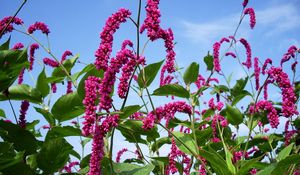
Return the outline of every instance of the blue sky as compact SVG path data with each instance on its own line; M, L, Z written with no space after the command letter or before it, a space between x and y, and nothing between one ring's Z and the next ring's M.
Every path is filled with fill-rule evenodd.
M65 50L70 50L75 54L80 52L80 61L87 63L94 62L94 52L98 47L100 42L99 35L104 25L106 18L116 11L122 6L131 10L134 19L136 18L137 10L137 0L90 0L85 2L77 0L53 0L49 1L39 0L28 0L28 1L18 16L23 19L27 26L37 21L45 22L49 27L51 32L49 35L52 50L59 58ZM185 67L192 61L201 62L200 67L201 73L205 74L205 66L202 62L202 58L207 54L207 50L212 52L212 44L225 36L232 35L238 22L242 7L242 1L232 0L223 1L219 0L202 1L196 0L185 1L179 0L168 1L166 0L160 2L160 8L162 16L162 28L172 27L177 44L175 48L177 55L177 61L180 67ZM267 58L272 58L277 64L290 45L300 46L300 0L272 0L266 1L250 0L248 7L253 7L256 12L257 23L253 31L250 29L248 15L244 20L237 34L237 38L244 37L249 41L252 46L252 53L263 61ZM133 23L129 22L122 25L120 30L115 34L114 48L114 52L120 48L120 43L125 39L130 39L135 41L135 31ZM162 40L149 44L146 50L145 55L148 63L152 63L164 59L165 53L163 46ZM232 71L235 78L239 78L245 75L241 69L237 67L237 63L230 58L225 58L221 64L228 76ZM0 18L13 14L21 2L16 0L1 1L0 14ZM33 43L31 39L13 31L11 43L22 42L26 45ZM47 55L41 48L36 55L40 60ZM241 59L245 59L246 56L243 48L238 46L240 53ZM38 32L35 35L45 43L45 37ZM0 102L0 108L7 109L7 102ZM34 75L40 72L40 67L33 72ZM142 44L147 40L144 34L142 40ZM15 107L17 110L20 102L15 102ZM12 115L8 109L7 115L12 119ZM0 43L4 42L8 35L1 39ZM83 66L77 66L75 70L80 70ZM24 80L30 84L30 80L28 77ZM136 101L132 98L128 103L133 103ZM141 12L144 19L145 12Z

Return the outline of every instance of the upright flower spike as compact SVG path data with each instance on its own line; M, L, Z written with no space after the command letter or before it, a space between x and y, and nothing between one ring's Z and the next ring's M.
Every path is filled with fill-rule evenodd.
M63 54L61 58L61 61L59 62L63 63L63 61L65 61L67 56L72 56L73 55L71 51L67 50L63 53Z
M26 114L30 104L29 103L29 102L25 100L23 101L22 102L20 111L19 122L20 127L25 129L26 127L26 121L25 117L26 119Z
M95 103L97 99L97 96L100 85L100 78L92 76L91 76L86 80L85 81L85 97L83 101L83 103L85 107L85 114L83 118L86 120L83 123L82 135L87 136L93 133L94 124L96 120L96 112L97 106Z
M30 52L29 57L30 55L30 62L29 71L31 71L33 69L34 59L35 50L39 48L39 45L37 43L33 43L30 47Z
M25 70L25 68L22 68L22 69L18 77L18 84L22 84L24 79L23 78Z
M19 50L25 47L24 46L23 44L19 42L20 43L16 43L13 47L12 50Z
M101 34L100 33L101 42L99 47L95 53L96 60L95 63L97 70L102 69L106 71L108 67L108 62L112 51L113 39L113 35L119 27L121 23L127 22L126 21L126 19L130 17L131 13L129 10L122 8L117 12L112 15L112 16L108 18Z
M221 70L220 62L219 57L219 52L221 44L219 42L215 42L217 43L214 43L213 48L213 55L214 61L213 59L214 67L215 71L220 72Z
M259 112L257 111L261 110L265 111L264 110L268 112L268 115L267 116L270 124L272 128L277 128L279 124L279 117L276 110L273 106L271 102L264 100L262 100L257 102L256 107L255 112Z
M0 21L0 32L2 32L2 35L0 35L0 39L4 34L12 32L14 29L13 24L19 25L23 24L23 22L20 18L16 17L13 18L13 16L7 16L9 17L5 17L1 20ZM11 20L11 22L8 26L8 24ZM5 30L5 31L2 30L6 29Z
M241 63L246 66L248 69L252 67L252 63L251 56L252 58L252 53L250 45L246 39L242 38L241 37L240 41L244 46L246 50L246 53L247 57L246 62Z
M271 80L276 81L280 88L282 92L282 110L283 116L288 117L290 117L294 115L295 113L296 115L299 113L297 112L295 103L297 99L295 95L293 86L292 86L288 76L282 69L281 67L271 67L267 72L271 79Z
M66 93L68 94L73 92L72 87L72 81L67 81L67 89Z
M256 21L255 12L253 8L248 8L244 10L244 14L246 15L247 13L250 17L250 25L251 29L253 29L256 23Z
M37 30L39 30L44 34L48 35L50 32L49 28L48 27L45 23L41 22L35 22L34 24L30 25L27 31L30 35L31 34Z
M260 86L259 81L260 70L258 58L256 56L254 59L254 71L255 79L256 87L255 85L256 90L258 90Z

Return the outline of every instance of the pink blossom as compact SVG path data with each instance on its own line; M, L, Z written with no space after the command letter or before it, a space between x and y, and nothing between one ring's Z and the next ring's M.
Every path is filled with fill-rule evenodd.
M258 90L260 86L259 81L260 70L258 58L256 56L254 59L254 69L255 81L256 85L255 83L256 87L255 85L256 90Z
M29 105L30 105L28 101L25 100L23 101L22 102L20 111L19 122L20 127L25 129L26 127L26 119L25 119L27 111L29 107Z
M39 30L43 33L47 35L51 32L50 31L48 27L45 23L41 22L35 22L35 23L29 26L28 30L27 30L29 34L32 34L34 31Z
M290 59L295 57L295 54L297 51L298 50L296 46L292 45L293 46L290 46L288 50L283 56L280 63L281 65L282 66L284 62L286 62L290 60Z
M213 54L214 62L213 60L214 66L215 71L220 72L221 70L219 56L220 45L221 46L219 42L215 42L217 43L214 43L213 48Z
M229 42L231 41L227 38L223 37L220 41L219 43L222 44L224 42L230 43Z
M291 66L292 71L295 72L296 70L296 66L298 63L298 61L295 61Z
M56 83L51 83L51 89L53 93L56 93L57 89Z
M241 159L243 155L243 151L236 151L238 152L234 152L233 155L232 162L235 163L239 160L241 160Z
M198 89L199 89L203 86L205 85L205 78L201 75L199 74L196 82L195 83Z
M67 50L63 53L63 54L61 58L61 61L59 62L63 63L66 59L67 56L72 56L73 55L71 51Z
M39 45L37 43L33 43L30 47L30 52L29 57L30 55L30 62L29 71L31 71L33 69L34 59L35 50L39 48Z
M49 129L52 128L48 125L43 125L42 128L45 129Z
M72 81L67 81L67 89L66 93L68 94L73 92L72 87Z
M262 74L265 75L265 70L268 64L272 64L272 59L271 58L267 58L264 63L262 67Z
M255 12L253 8L248 8L244 10L244 14L246 15L247 13L250 17L250 25L251 29L253 29L256 23L256 21Z
M24 48L24 45L23 44L19 42L20 43L16 43L13 47L12 50L18 50ZM1 30L0 29L0 31L1 31Z
M244 0L242 6L243 4L244 9L247 5L248 3L248 0Z
M56 67L60 66L58 65L60 64L56 61L49 58L44 58L43 60L44 64L49 66L53 68Z
M97 69L103 69L105 72L108 67L108 61L110 57L110 55L112 51L113 39L113 35L117 30L120 26L120 24L126 22L126 18L127 18L132 14L129 10L122 8L118 10L118 11L108 18L101 34L100 33L101 42L98 49L96 50L95 55L96 59L95 64Z
M178 149L175 142L175 140L172 136L171 143L171 151L169 155L169 169L172 174L176 173L178 170L176 166L176 162L175 160L177 156L178 152Z
M298 114L295 103L297 99L295 95L293 86L292 86L288 76L280 67L271 67L269 71L267 72L272 80L276 81L280 88L282 92L282 110L283 116L287 117L291 117L294 114Z
M254 175L257 174L257 169L254 168L249 171L250 175Z
M236 58L236 55L232 52L229 52L225 53L225 56L233 56L231 57Z
M128 47L126 46L133 47L133 45L132 41L128 40L124 40L122 44L121 50L127 49L125 48Z
M267 117L268 117L269 122L272 128L277 128L277 127L279 124L279 117L276 110L273 106L271 102L264 100L262 100L257 102L255 112L258 112L260 110L266 110L268 113Z
M244 46L246 50L247 59L246 62L241 63L246 66L248 69L252 67L251 54L252 56L251 49L250 45L246 39L242 38L241 37L240 41Z
M19 72L18 80L18 84L22 84L23 83L23 79L25 68L22 68L20 74Z
M4 17L0 22L0 31L3 31L5 28L5 30L2 34L1 36L0 34L0 39L5 33L9 33L13 31L11 30L14 30L14 28L12 24L20 25L24 23L23 22L20 18L16 17L13 18L12 16L7 16L9 17ZM11 22L7 27L7 25L11 20Z
M117 154L116 161L118 163L119 163L122 155L129 150L126 148L121 149Z

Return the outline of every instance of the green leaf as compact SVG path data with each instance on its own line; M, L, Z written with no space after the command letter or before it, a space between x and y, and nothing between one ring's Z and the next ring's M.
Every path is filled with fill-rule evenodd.
M158 150L159 150L159 148L165 144L171 144L171 140L170 137L163 137L159 139L151 145L151 150L154 152Z
M117 175L150 175L150 174L154 168L154 165L150 164L144 166L140 166L132 164L126 163L114 163L113 165L114 173Z
M147 65L144 69L142 69L138 76L138 84L140 88L145 88L149 86L155 78L164 60L161 61L156 63L155 63Z
M69 159L69 155L73 148L64 138L55 138L57 139L52 139L45 142L44 143L41 150L37 156L37 159L38 167L44 171L44 174L50 174L55 172L62 168L66 163Z
M293 155L287 156L286 158L280 161L272 172L271 174L274 175L282 175L286 173L284 172L287 172L291 165L296 165L296 168L300 163L300 156L299 154L295 154Z
M226 163L229 170L232 174L235 174L236 173L236 169L232 162L233 155L232 154L228 149L226 145L224 143L225 152Z
M247 96L251 96L251 93L245 90L241 90L243 91L238 92L238 94L234 96L233 100L232 101L232 106L236 105L237 103Z
M213 63L213 56L208 54L208 55L204 57L204 61L207 67L207 70L212 71L214 66Z
M84 99L85 95L85 81L89 76L93 76L103 78L104 73L102 69L101 70L97 70L95 66L93 64L93 66L90 70L90 67L88 72L87 70L87 72L80 81L79 85L78 86L78 93L81 99Z
M34 171L28 166L30 165L28 165L23 162L19 162L19 163L13 165L1 171L1 173L5 174L6 175L18 174L19 175L34 175L36 174L32 172Z
M289 155L291 152L294 145L294 143L292 143L286 147L278 153L278 155L276 159L278 160L276 161L280 161L284 159L288 156L289 156Z
M1 152L0 161L0 171L10 167L16 164L21 162L22 161L24 156L24 152L19 152L14 155L8 154L4 152Z
M275 169L276 165L277 164L270 164L270 165L266 167L258 172L257 173L256 175L271 175L272 171Z
M9 50L9 46L11 37L9 37L6 42L3 43L0 47L0 51L5 50Z
M80 168L83 168L89 165L91 154L89 154L83 158L80 163Z
M54 138L64 137L73 136L81 136L81 130L77 128L75 128L71 126L65 126L61 127L59 126L55 126L57 127L52 127L50 131L48 131L46 139L45 139L46 141Z
M77 93L77 91L74 91L74 92L64 95L57 100L53 106L51 112L57 120L61 121L60 122L69 120L74 118L84 113L84 108L82 102L82 100Z
M43 115L43 116L47 121L50 125L51 126L55 126L55 120L53 115L47 110L40 108L34 107L37 112Z
M189 98L190 95L188 91L183 87L177 84L170 84L162 86L155 90L154 89L153 95L158 96L166 96L170 95L184 98Z
M186 70L183 76L184 81L186 85L190 84L196 81L198 77L199 71L199 64L195 62L192 62Z
M200 146L204 146L207 142L208 141L209 141L212 136L212 128L208 127L210 128L208 128L201 130L196 130L197 145Z
M229 123L233 125L238 125L242 123L243 121L243 116L241 112L237 108L233 107L228 104L226 106L226 116Z
M0 109L0 117L6 118L6 115L4 110L2 109Z
M36 89L37 89L41 92L42 96L42 97L46 97L49 93L50 89L48 83L46 79L47 77L45 71L45 66L42 71L39 75L37 80Z
M179 139L178 141L175 137L175 141L178 148L185 153L191 155L195 155L197 152L197 145L193 139L191 135L192 134L187 134L179 132L173 132L173 134ZM192 152L189 151L185 146L186 145ZM183 142L184 144L180 143ZM180 140L182 141L179 141Z
M72 74L71 77L72 81L74 81L74 82L83 74L90 71L95 68L95 65L93 64L89 64L86 66L80 71Z
M30 131L28 131L23 129L18 125L12 123L8 123L1 120L0 121L0 130L4 130L8 133L6 134L0 134L3 139L4 140L13 143L16 150L19 151L25 151L25 155L35 154L37 147L37 141Z
M4 50L0 51L0 83L1 81L0 88L0 92L1 92L8 89L15 81L19 75L22 69L27 67L29 66L29 62L27 60L27 51L26 49L21 51L19 50Z
M64 67L68 72L68 73L72 71L71 70L79 57L79 54L76 54L75 56L69 59L65 60L62 64ZM67 75L64 70L60 65L59 67L55 68L52 73L52 77L63 77L67 76Z
M127 118L134 113L138 111L138 110L142 107L138 105L131 105L133 106L128 106L123 109L122 112L124 113L120 114L120 119L125 119Z
M254 158L250 160L243 160L242 159L241 164L240 168L241 167L237 173L237 175L248 175L250 170L252 169L255 164L255 163L260 162L258 161L262 158L260 157L256 157L258 158Z
M0 93L0 101L11 99L9 100L25 100L29 101L33 103L37 103L38 104L42 102L42 96L39 90L36 89L31 87L30 86L25 84L20 84L22 85L17 85L9 87L8 92L8 97L6 96L2 93Z
M239 95L241 91L243 91L248 81L249 77L244 78L246 79L240 78L242 79L237 80L235 86L231 89L231 93L234 97L235 96Z

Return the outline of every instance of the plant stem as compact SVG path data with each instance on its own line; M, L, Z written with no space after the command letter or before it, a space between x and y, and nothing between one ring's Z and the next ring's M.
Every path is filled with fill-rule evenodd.
M18 120L14 109L12 104L9 98L10 97L7 97L11 108L16 122L18 125Z

